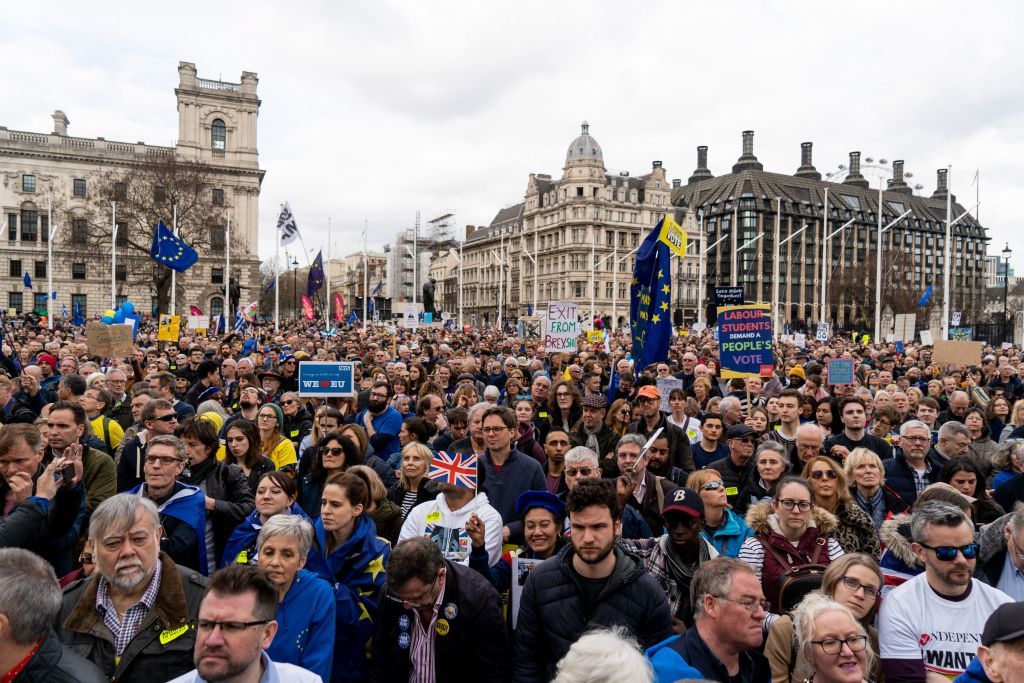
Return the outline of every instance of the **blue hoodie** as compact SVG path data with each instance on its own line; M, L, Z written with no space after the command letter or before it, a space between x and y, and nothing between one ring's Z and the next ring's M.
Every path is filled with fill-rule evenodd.
M297 665L317 674L325 681L330 680L335 636L335 613L334 592L330 584L312 572L302 568L296 575L288 592L279 606L277 617L278 629L273 641L266 651L272 661Z
M255 565L257 556L255 551L257 538L262 526L259 510L253 510L232 533L225 546L221 568L230 564L244 564ZM293 503L289 509L289 514L297 515L309 521L309 518L298 503ZM244 551L245 555L241 556Z
M679 639L683 635L675 635L649 648L644 654L654 670L656 683L673 683L680 680L704 680L704 676L700 671L686 663L676 650L670 647L672 643Z
M981 664L980 658L975 657L965 671L953 679L953 683L991 683L991 681L987 676Z
M744 542L749 537L755 536L754 531L748 526L744 520L731 510L725 509L725 524L710 536L705 530L701 534L718 552L720 556L737 557Z

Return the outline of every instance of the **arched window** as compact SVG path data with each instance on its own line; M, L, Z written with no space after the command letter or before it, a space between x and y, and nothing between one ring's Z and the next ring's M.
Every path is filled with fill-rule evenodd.
M224 121L220 119L215 119L211 125L211 141L212 149L222 151L226 148L226 127Z
M210 299L210 310L211 316L216 317L221 315L224 311L224 305L222 297L217 296Z

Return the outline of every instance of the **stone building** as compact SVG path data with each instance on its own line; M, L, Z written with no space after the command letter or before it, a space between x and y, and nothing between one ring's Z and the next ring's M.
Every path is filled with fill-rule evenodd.
M664 213L671 211L690 236L691 254L700 253L692 212L670 205L672 186L660 161L653 161L651 171L640 176L606 170L602 149L583 122L581 132L567 150L561 178L535 172L529 175L524 201L500 210L488 226L468 226L464 246L464 315L466 324L494 324L501 309L503 317L512 318L536 312L552 300L576 300L586 320L593 314L609 318L620 326L628 321L629 289L635 249ZM675 259L676 276L673 299L687 321L696 319L696 258Z
M179 121L177 145L168 147L69 136L67 116L60 110L53 114L54 128L50 133L24 132L0 127L0 244L0 291L0 306L20 312L35 309L45 313L47 270L52 268L55 316L80 310L87 316L95 315L128 298L143 312L156 307L153 283L132 281L125 266L149 257L128 253L121 241L130 228L119 220L118 263L114 276L115 302L111 301L111 260L109 236L104 251L75 249L79 226L76 216L95 207L98 186L110 171L128 171L165 159L203 163L209 171L209 203L220 216L231 219L231 281L237 284L243 303L259 297L257 242L259 192L264 173L259 166L257 143L257 118L260 105L256 73L242 72L239 84L199 78L194 63L179 62L179 84L175 91ZM189 304L198 306L207 314L218 315L224 310L225 246L224 223L213 226L197 263L177 278L177 312L186 311ZM51 235L47 205L54 207L54 261L48 263L47 246ZM25 272L33 279L33 291L22 286ZM104 225L110 226L113 217L107 212Z
M341 294L344 299L347 311L354 311L361 320L363 313L363 301L367 279L370 293L375 295L377 310L382 311L386 300L385 293L387 289L386 279L388 259L387 254L380 252L367 252L365 261L363 252L359 251L348 255L341 259L332 259L331 272L332 291Z
M801 164L794 174L765 171L754 153L752 131L744 131L741 155L729 173L715 176L708 167L707 147L697 147L697 168L685 184L673 189L672 204L699 216L707 243L715 246L708 255L707 271L708 302L712 286L743 286L746 300L770 302L773 272L774 233L777 216L781 216L780 244L795 233L799 233L780 248L779 296L781 321L799 327L820 320L824 198L827 189L828 232L836 232L850 220L850 225L832 237L827 245L827 318L831 324L870 331L873 327L880 190L862 174L860 152L852 152L841 183L824 180L813 164L811 142L801 144ZM894 161L882 196L881 221L887 225L906 211L911 212L883 235L882 306L898 313L917 313L919 328L931 327L942 302L947 186L945 169L938 170L937 189L929 196L917 195L904 178L903 161ZM952 218L964 216L954 227L951 311L961 311L965 322L977 320L984 307L987 231L952 197ZM918 310L917 304L930 284L934 290L926 311Z

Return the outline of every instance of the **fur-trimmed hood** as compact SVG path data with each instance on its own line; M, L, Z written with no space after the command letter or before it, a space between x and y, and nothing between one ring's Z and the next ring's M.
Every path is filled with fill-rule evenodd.
M879 529L879 537L883 545L895 558L908 567L920 569L924 567L911 547L912 542L910 536L910 514L903 513L884 520Z
M770 501L766 501L750 506L746 516L746 523L758 534L769 534L773 531L782 534L778 521L778 516L772 510L772 505ZM809 527L818 527L822 533L831 535L836 529L838 525L836 517L822 508L813 506Z

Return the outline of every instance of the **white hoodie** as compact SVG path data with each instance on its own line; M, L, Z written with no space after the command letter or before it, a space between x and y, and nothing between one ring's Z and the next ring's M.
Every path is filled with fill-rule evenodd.
M446 559L468 565L472 544L464 526L472 514L476 513L485 525L485 544L489 557L489 565L493 566L500 560L503 537L503 524L500 515L489 503L486 493L479 493L461 509L453 511L448 507L444 494L440 492L434 501L422 503L411 510L404 521L398 540L423 536L438 545Z

